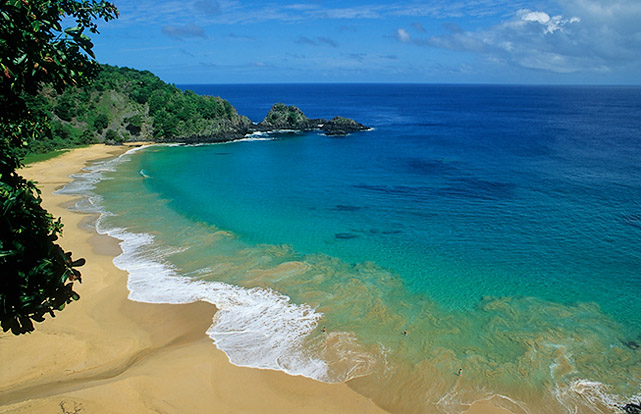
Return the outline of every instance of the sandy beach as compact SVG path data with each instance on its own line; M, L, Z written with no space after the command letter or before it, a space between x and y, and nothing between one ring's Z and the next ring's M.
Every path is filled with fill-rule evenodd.
M77 258L84 257L88 262L82 269L83 283L74 288L82 298L37 326L34 333L17 337L7 333L0 334L0 413L207 413L380 413L387 412L345 384L327 384L274 371L238 367L229 362L226 355L215 347L206 333L216 310L214 306L202 302L182 305L138 303L128 299L127 274L114 266L112 259L120 253L119 240L96 233L91 215L67 210L75 201L74 196L52 194L72 180L69 176L93 161L115 157L131 147L95 146L75 149L50 160L30 165L21 171L24 176L37 182L42 194L44 207L56 217L63 217L64 231L60 244ZM470 414L502 414L510 413L487 400L475 403L464 412Z
M96 145L71 151L53 159L28 166L22 172L25 177L37 181L42 192L44 207L55 216L63 218L64 232L60 244L77 258L84 257L88 262L82 269L83 283L75 288L82 298L37 326L35 333L18 337L6 333L0 335L0 413L160 413L259 413L279 412L332 413L380 413L384 412L368 399L354 392L346 384L327 384L278 372L237 367L228 362L226 355L215 347L205 333L216 309L209 304L165 305L139 303L127 300L126 273L113 266L112 260L120 251L117 240L97 234L90 225L91 217L65 209L74 197L52 194L71 180L68 176L78 171L89 162L117 155L129 148Z

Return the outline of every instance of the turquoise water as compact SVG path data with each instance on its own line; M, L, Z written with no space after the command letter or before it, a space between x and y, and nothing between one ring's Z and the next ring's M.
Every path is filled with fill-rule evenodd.
M146 148L109 163L100 164L68 190L90 194L92 206L103 213L97 228L125 240L117 265L130 271L131 298L144 301L177 302L207 300L221 307L208 334L239 365L278 369L330 382L350 380L349 385L393 412L459 412L473 401L495 395L512 412L610 412L641 393L641 253L641 89L612 88L488 87L393 85L207 86L194 87L197 92L223 95L242 112L259 121L274 100L297 104L311 117L349 116L374 127L372 131L335 139L314 133L279 135L226 144L193 147L159 146Z

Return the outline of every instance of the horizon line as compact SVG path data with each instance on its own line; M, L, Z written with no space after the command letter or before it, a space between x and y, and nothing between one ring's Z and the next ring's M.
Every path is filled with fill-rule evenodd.
M178 86L199 86L214 85L218 86L233 85L245 85L249 86L256 85L409 85L452 86L517 86L540 87L637 87L641 87L641 83L636 84L614 83L541 83L518 83L464 82L248 82L194 83L186 83L166 82Z

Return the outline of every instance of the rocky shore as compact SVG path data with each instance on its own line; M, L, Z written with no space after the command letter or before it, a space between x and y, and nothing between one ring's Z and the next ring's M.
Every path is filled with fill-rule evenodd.
M256 132L271 133L282 131L299 132L321 131L328 136L344 136L356 132L369 130L370 128L354 120L345 117L337 116L329 120L321 118L308 118L297 106L289 106L282 103L275 103L260 123L252 123L247 117L239 116L236 122L228 121L216 128L199 134L188 136L178 136L157 140L161 142L172 142L190 144L225 142L238 140Z

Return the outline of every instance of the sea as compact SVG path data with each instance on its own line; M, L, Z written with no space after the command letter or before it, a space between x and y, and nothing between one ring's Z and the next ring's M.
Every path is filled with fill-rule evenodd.
M462 413L473 403L486 400L513 413L614 413L641 397L641 87L389 84L245 84L241 85L181 85L200 94L221 96L254 122L261 121L276 101L297 106L310 118L350 117L373 129L341 137L286 131L251 135L237 142L203 145L158 145L138 147L119 157L92 163L60 192L84 196L73 208L98 214L96 229L120 240L122 252L113 262L127 273L131 300L156 303L210 302L218 308L207 334L235 365L282 371L326 382L344 382L391 413Z

